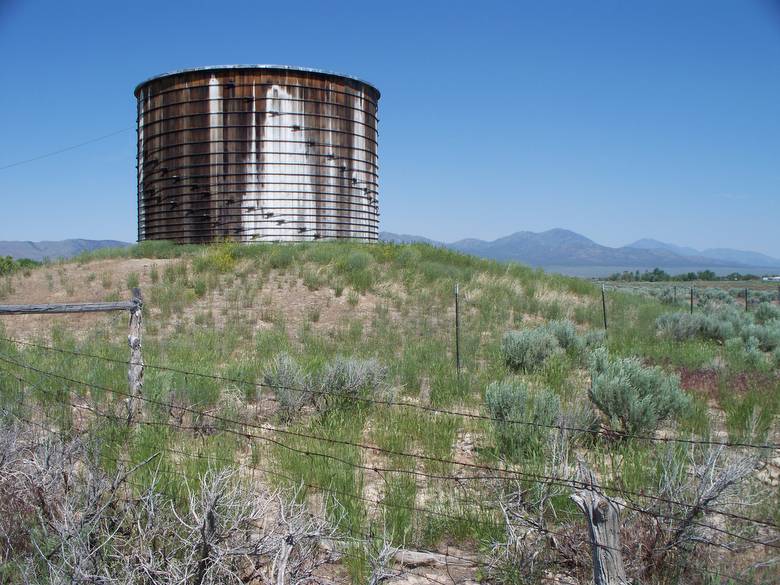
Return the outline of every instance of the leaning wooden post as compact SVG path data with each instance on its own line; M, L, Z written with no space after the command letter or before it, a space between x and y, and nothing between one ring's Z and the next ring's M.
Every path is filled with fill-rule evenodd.
M144 364L142 356L142 313L143 301L140 289L134 287L132 291L133 297L133 307L130 311L130 320L128 340L130 351L130 358L128 374L129 390L129 396L127 402L128 415L127 419L128 425L141 419L142 413L143 384Z
M592 552L594 585L628 585L622 556L619 533L619 510L617 505L598 491L595 476L581 459L578 464L578 483L585 486L570 497L585 515L587 522Z

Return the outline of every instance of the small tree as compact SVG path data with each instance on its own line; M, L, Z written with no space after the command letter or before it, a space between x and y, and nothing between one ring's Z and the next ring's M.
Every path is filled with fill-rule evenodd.
M660 423L687 410L690 405L690 399L681 389L678 375L665 373L660 367L644 367L638 358L624 358L612 359L605 348L598 348L593 353L590 360L591 386L589 395L593 403L609 420L611 426L624 433L642 433L655 431Z

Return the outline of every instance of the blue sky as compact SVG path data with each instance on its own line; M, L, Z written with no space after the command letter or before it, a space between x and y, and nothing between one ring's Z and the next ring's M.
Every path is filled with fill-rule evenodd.
M780 256L780 5L769 0L458 2L205 2L52 2L0 0L0 47L3 69L0 115L0 167L127 128L126 132L55 156L0 171L0 239L135 238L135 84L152 75L186 67L234 63L288 64L331 70L364 78L380 88L380 206L383 230L420 234L447 241L465 237L495 238L516 231L567 227L607 245L621 245L645 236L696 247L737 247Z

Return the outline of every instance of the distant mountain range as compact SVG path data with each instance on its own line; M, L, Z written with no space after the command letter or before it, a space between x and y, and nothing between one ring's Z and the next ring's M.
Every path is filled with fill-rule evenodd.
M674 274L708 269L720 274L735 272L764 274L769 273L780 273L780 259L756 252L722 248L702 250L666 243L651 239L641 239L626 246L615 248L601 245L580 234L564 229L552 229L540 233L521 231L492 241L465 239L450 243L441 242L420 236L380 232L380 240L403 243L420 242L443 247L482 257L504 261L513 261L557 272L581 276L604 276L615 272L660 268ZM0 241L0 256L41 260L73 257L82 252L108 247L122 247L130 245L127 241L70 239L59 241L25 242L21 241Z
M131 244L121 241L107 240L67 239L58 241L42 241L38 242L26 241L0 241L0 256L10 256L16 259L21 258L27 258L40 261L46 259L56 260L61 258L65 259L73 257L83 252L87 252L106 247L125 247Z
M658 267L671 273L677 273L709 269L719 274L727 274L731 272L756 272L760 273L780 271L780 259L770 257L760 253L728 249L713 249L700 251L650 239L643 239L623 247L615 248L601 245L580 234L564 229L552 229L541 233L522 231L492 241L465 239L450 243L439 242L418 236L382 232L379 239L397 242L424 242L495 260L514 261L563 273L584 276L599 276L626 270L644 270Z
M666 250L682 256L689 257L694 256L739 263L752 266L759 266L778 267L780 264L780 260L758 252L747 251L724 248L705 249L700 251L693 248L679 246L650 239L641 239L625 247L632 248L654 250Z

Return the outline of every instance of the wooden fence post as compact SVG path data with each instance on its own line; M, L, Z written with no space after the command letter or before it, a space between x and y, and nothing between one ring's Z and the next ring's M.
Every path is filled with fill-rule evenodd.
M141 418L143 409L142 401L143 393L143 385L144 365L141 348L142 344L142 313L143 301L140 289L134 287L132 291L133 297L133 307L130 311L130 319L128 341L130 352L130 362L128 372L128 378L130 395L127 401L127 419L128 425Z
M578 463L578 481L586 486L570 497L585 515L587 521L592 550L594 585L628 585L629 581L626 576L622 556L619 533L619 510L617 505L598 491L595 476L581 459Z

